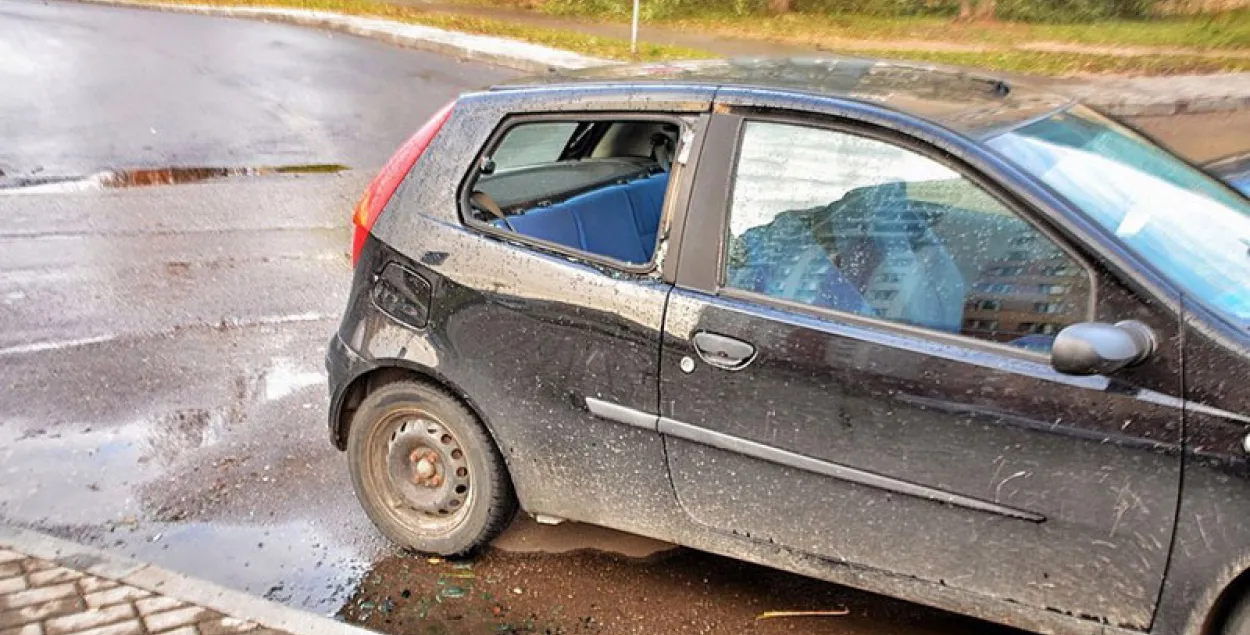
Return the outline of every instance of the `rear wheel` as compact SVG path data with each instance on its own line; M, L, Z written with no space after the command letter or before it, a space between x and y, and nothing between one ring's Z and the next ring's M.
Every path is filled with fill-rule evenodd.
M456 399L437 388L417 381L400 381L384 385L366 397L352 418L347 450L350 473L356 494L369 517L384 535L401 546L424 552L445 555L465 554L491 541L507 524L516 512L516 500L500 453L477 418Z

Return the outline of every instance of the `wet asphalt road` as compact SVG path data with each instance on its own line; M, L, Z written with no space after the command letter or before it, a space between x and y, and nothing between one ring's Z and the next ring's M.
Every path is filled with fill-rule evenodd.
M402 49L350 36L278 24L35 0L2 0L0 8L0 170L11 176L75 175L106 168L165 166L226 166L337 163L363 168L381 165L404 135L459 92L494 82L511 72Z
M341 454L328 446L323 422L326 405L322 354L349 282L344 215L366 180L364 173L54 195L0 196L0 357L0 520L41 528L315 610L331 611L383 546L354 503Z
M74 4L0 0L0 170L11 176L80 175L106 169L167 166L243 166L339 163L359 169L339 174L252 178L181 186L39 195L0 195L0 519L80 539L303 607L325 612L337 609L364 569L386 549L353 499L342 455L328 445L324 421L327 405L322 357L350 283L348 214L372 174L411 132L457 93L497 81L510 72L335 34L283 25Z

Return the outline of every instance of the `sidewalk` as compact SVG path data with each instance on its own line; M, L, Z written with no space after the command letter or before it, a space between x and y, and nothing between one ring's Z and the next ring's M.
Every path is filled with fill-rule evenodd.
M0 525L0 635L372 635L369 631L304 612L210 583L31 531Z

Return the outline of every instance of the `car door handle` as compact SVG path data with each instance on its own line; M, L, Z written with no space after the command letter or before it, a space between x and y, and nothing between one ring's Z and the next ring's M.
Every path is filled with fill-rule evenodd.
M697 332L693 338L693 344L697 353L702 360L710 365L727 370L739 370L746 367L755 356L755 347L749 343L733 338L706 332Z

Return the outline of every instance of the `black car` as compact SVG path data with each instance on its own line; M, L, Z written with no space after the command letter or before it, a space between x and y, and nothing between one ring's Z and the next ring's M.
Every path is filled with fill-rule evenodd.
M1125 127L1062 97L963 72L862 59L693 61L550 75L462 96L417 133L374 181L356 211L355 275L346 313L329 349L331 440L346 452L356 493L380 531L404 547L441 554L464 554L489 541L517 511L606 526L1045 633L1249 634L1250 615L1250 201Z

